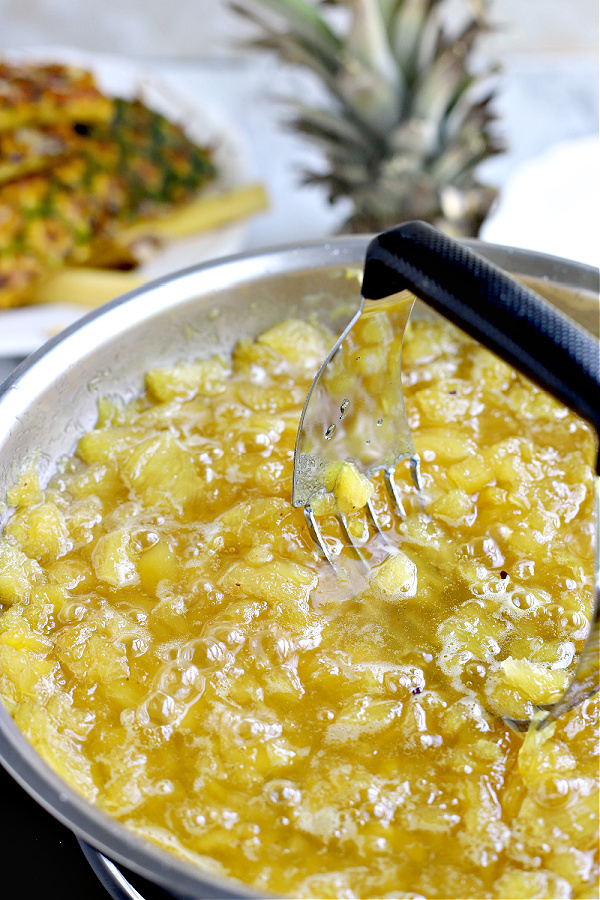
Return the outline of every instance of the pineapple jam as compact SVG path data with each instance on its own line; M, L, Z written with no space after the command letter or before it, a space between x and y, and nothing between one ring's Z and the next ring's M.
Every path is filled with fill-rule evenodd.
M332 339L308 323L288 321L237 345L230 359L218 357L147 372L145 395L126 406L102 401L97 422L43 491L31 467L7 497L15 509L0 540L0 692L15 721L47 762L81 794L136 833L199 866L269 891L299 898L598 898L598 696L543 730L515 733L501 715L532 714L534 703L551 701L563 690L585 638L592 606L593 559L592 432L581 420L447 323L437 319L410 322L402 351L406 407L423 468L424 505L405 473L398 476L407 517L394 526L400 549L356 596L345 594L312 546L301 510L290 505L294 441L302 402Z

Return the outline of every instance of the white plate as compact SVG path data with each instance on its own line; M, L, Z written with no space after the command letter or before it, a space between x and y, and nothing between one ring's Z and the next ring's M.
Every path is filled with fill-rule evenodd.
M252 180L246 149L241 135L220 111L173 87L166 78L144 71L124 58L84 53L68 48L52 48L39 50L2 52L2 57L10 61L32 63L60 62L75 65L93 72L101 90L110 95L128 98L139 97L145 104L181 126L192 140L212 147L219 175L213 189L219 190L245 183ZM29 354L62 328L72 323L87 311L85 307L62 304L49 304L0 311L0 357L21 357ZM150 280L191 265L238 251L243 247L247 226L243 221L224 226L199 235L172 242L136 271L142 279Z

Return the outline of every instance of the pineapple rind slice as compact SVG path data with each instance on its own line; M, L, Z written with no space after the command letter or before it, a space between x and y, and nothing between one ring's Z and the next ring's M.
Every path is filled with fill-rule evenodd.
M67 92L53 104L46 104L44 93L38 100L39 114L36 121L35 103L26 115L41 127L33 141L14 135L12 140L23 147L22 170L30 172L0 185L0 308L25 303L44 274L67 264L78 265L136 264L137 258L131 246L119 243L120 234L133 224L159 218L189 201L217 175L210 149L196 146L179 127L137 100L107 99L97 92L103 114L85 116L82 106L69 107ZM50 128L44 127L53 108L59 121ZM0 134L0 148L8 143L9 136ZM16 98L12 116L20 116ZM36 67L27 68L35 81ZM0 132L4 120L0 115ZM36 145L26 153L28 145Z

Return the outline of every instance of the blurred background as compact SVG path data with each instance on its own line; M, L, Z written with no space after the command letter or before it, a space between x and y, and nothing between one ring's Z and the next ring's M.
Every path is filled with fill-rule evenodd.
M66 44L94 51L108 51L141 57L199 60L236 55L235 42L254 33L252 28L240 19L223 0L174 0L166 5L162 0L105 0L100 4L90 0L1 0L3 46L27 48L32 46ZM495 0L492 4L493 18L504 26L503 51L510 54L552 54L596 57L598 4L593 0Z
M321 237L336 231L349 213L343 201L331 207L323 187L299 185L301 169L322 165L316 146L285 128L286 108L280 97L310 95L315 88L308 74L283 64L275 55L241 47L242 42L258 32L221 0L102 0L0 0L0 50L66 46L101 54L113 54L139 61L145 68L167 78L181 91L217 109L242 139L249 175L266 183L271 209L253 219L244 230L243 249ZM491 0L489 17L500 29L480 42L478 51L483 60L498 61L502 67L494 108L499 116L498 129L507 146L507 152L484 162L479 175L501 191L480 233L485 240L536 249L597 265L600 233L598 225L598 3L594 0Z

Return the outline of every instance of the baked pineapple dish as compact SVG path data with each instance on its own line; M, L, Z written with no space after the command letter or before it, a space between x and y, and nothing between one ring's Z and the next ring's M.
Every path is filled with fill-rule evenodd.
M291 505L294 444L301 408L316 369L332 343L332 335L305 320L287 320L237 344L232 353L147 371L144 394L130 402L100 401L97 422L43 487L31 463L8 493L10 512L0 540L0 695L18 726L52 768L84 797L137 835L204 870L250 885L254 891L296 898L598 898L598 695L538 730L534 708L562 695L590 626L594 578L593 433L585 422L440 317L410 320L402 357L407 414L422 463L422 491L399 466L397 481L405 516L388 520L376 487L373 499L399 550L352 591L317 554L301 510ZM361 481L347 472L336 491L356 532L363 500ZM378 323L371 319L360 364L366 385L378 366ZM506 723L509 716L534 718L523 733Z
M95 291L100 300L112 298L138 283L116 273L133 270L167 242L245 217L266 207L264 188L256 184L214 191L219 174L213 147L196 145L181 126L146 106L141 100L104 96L90 72L62 64L22 65L0 61L0 308L40 302L76 300Z

